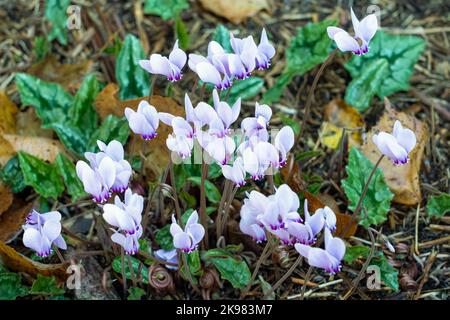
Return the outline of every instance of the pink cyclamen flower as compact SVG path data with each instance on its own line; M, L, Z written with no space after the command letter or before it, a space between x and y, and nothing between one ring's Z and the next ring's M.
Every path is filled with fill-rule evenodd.
M241 127L244 132L248 137L256 134L261 130L266 130L267 127L272 115L272 111L270 106L256 102L255 107L255 117L250 117L244 118L241 123Z
M332 210L332 209L327 206L326 206L323 208L317 209L315 213L316 214L322 214L324 218L325 227L326 227L332 232L337 229L336 228L337 219L335 214Z
M178 47L178 39L175 43L171 53L170 52L169 58L163 56L159 54L152 54L149 60L140 60L139 63L141 67L150 73L155 74L162 75L166 76L168 80L174 82L180 80L182 77L182 70L186 62L187 58L185 52Z
M238 79L244 79L250 77L251 73L256 67L256 58L258 53L258 49L256 45L252 36L249 36L243 39L235 38L231 32L230 34L231 45L234 52L239 58L241 61L243 66L242 75L239 76Z
M248 193L240 212L241 219L240 224L240 230L245 234L250 236L258 243L266 240L265 228L263 224L260 220L260 217L264 212L269 202L268 198L261 193L257 191L252 191Z
M173 243L174 247L181 250L186 253L190 253L196 250L199 242L201 241L204 236L205 232L204 227L198 223L198 214L195 210L190 216L185 226L184 230L177 224L174 214L172 217L172 223L170 227L170 231L173 237Z
M295 244L295 249L303 256L307 258L309 266L317 267L323 269L329 273L334 274L340 271L341 267L341 261L343 258L346 250L344 242L339 238L331 236L331 231L325 228L325 250L320 248L311 247L307 245L301 244Z
M98 203L102 203L107 201L111 195L110 191L113 186L116 179L116 167L114 161L105 155L99 162L98 167L92 166L94 167L89 166L85 161L77 161L76 168L77 175L83 184L85 191L93 196L93 200Z
M312 216L309 214L307 200L305 199L304 207L304 211L305 219L304 223L299 223L294 221L287 224L287 228L290 234L294 237L296 242L309 245L315 243L317 235L323 228L325 221L324 217L322 212L317 212Z
M351 8L351 13L353 28L355 33L354 37L350 36L347 32L340 28L335 27L331 26L327 28L327 32L329 37L334 40L338 48L343 52L350 51L357 55L363 55L369 51L369 44L371 40L375 34L378 28L378 22L375 14L370 14L360 21L357 18L352 9Z
M61 214L56 211L41 214L34 210L26 217L26 224L21 227L24 229L23 244L27 247L34 250L39 257L46 257L51 254L52 250L51 248L53 243L59 248L65 250L67 249L67 245L61 234Z
M407 128L403 128L400 121L396 120L394 126L392 134L381 132L378 134L373 135L372 139L374 143L378 148L382 154L386 156L391 160L394 165L402 165L408 163L409 159L409 154L416 144L416 137L413 131Z
M151 140L157 136L157 131L159 124L159 116L157 111L155 107L149 104L146 100L143 100L139 103L137 112L130 108L125 108L125 115L129 123L130 129L136 134L141 135L143 139L147 140Z
M243 161L241 157L237 157L232 166L226 165L222 166L222 172L224 177L229 180L233 181L236 186L240 187L245 185L246 184L245 179L246 173L243 165Z
M287 158L287 154L291 149L293 147L295 138L294 137L294 133L291 127L289 126L284 126L278 133L275 138L275 145L276 149L280 152L278 167L283 167L286 163Z
M220 137L228 134L231 126L237 119L239 115L241 106L241 101L240 97L230 108L230 105L224 101L220 101L220 98L217 90L213 90L213 94L214 108L218 117L210 123L210 132Z
M268 38L266 32L267 31L263 28L261 35L260 42L257 48L256 61L256 68L260 70L268 69L270 66L270 60L275 54L275 49L273 45L269 43Z

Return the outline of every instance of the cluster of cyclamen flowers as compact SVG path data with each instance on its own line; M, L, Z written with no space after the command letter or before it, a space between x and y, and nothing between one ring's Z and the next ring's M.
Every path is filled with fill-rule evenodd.
M331 233L336 229L336 217L333 211L328 207L323 208L316 210L315 214L311 215L308 210L307 199L304 203L304 219L302 219L298 212L300 202L296 193L292 191L288 185L284 184L279 187L273 195L266 196L257 191L250 192L245 200L240 213L241 217L240 228L243 233L249 235L258 243L266 240L269 233L275 235L284 245L294 245L298 252L307 258L310 265L324 269L330 273L337 273L340 269L340 264L345 252L345 245L341 239L332 237ZM325 228L325 249L315 248L310 247L316 242L318 234Z
M261 70L269 68L270 64L270 60L275 54L275 48L269 43L266 32L263 28L259 45L256 45L252 35L242 39L236 38L230 33L230 40L233 53L228 53L217 41L211 41L208 45L208 53L206 57L198 54L190 54L188 64L189 68L196 73L203 82L213 84L217 89L222 90L229 89L232 85L234 79L238 80L248 78L254 70ZM166 76L169 81L174 82L182 79L182 70L186 64L187 58L186 53L178 47L178 40L174 45L173 49L168 58L158 54L152 54L148 60L141 60L139 65L150 73L160 75Z

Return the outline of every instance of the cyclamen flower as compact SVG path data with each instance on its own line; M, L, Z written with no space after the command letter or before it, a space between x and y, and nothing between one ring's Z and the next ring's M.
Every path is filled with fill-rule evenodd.
M244 170L250 174L253 180L258 180L264 177L266 171L271 166L275 168L278 167L279 157L277 149L271 144L267 142L263 141L259 141L253 148L247 147L243 152Z
M395 122L392 134L381 132L377 135L375 134L372 138L374 143L378 148L382 154L386 156L391 160L394 165L402 165L408 163L409 159L409 154L416 144L416 137L413 131L407 128L403 128L400 122L397 120Z
M248 117L242 120L241 127L244 132L247 136L251 136L255 134L260 130L266 129L272 115L272 110L268 105L262 104L262 105L256 102L255 107L255 117Z
M184 159L191 157L194 141L193 139L183 135L169 134L167 140L166 139L166 144L169 150L174 152L178 154L178 156Z
M76 165L76 170L78 178L79 177L83 184L85 192L89 193L93 196L93 200L98 203L102 203L107 201L110 198L111 194L110 190L113 186L116 178L116 170L114 162L111 158L107 157L103 157L100 161L97 167L90 167L86 162L82 161L78 161Z
M166 264L165 267L168 269L177 270L178 268L178 254L176 249L170 250L159 249L154 253L157 258L166 262L168 262L177 265L170 265Z
M241 71L241 75L239 75L238 79L244 79L249 77L256 66L256 60L258 49L254 41L252 36L249 36L243 39L235 38L231 32L230 34L231 45L234 52L239 58L241 61L243 66L243 70Z
M229 136L225 136L220 138L216 136L212 135L207 132L202 132L196 137L202 147L208 154L211 158L215 160L220 165L226 165L231 158L234 151L236 147L233 139Z
M27 247L34 250L39 257L46 257L51 254L52 250L51 248L53 243L59 248L65 250L67 249L67 245L61 234L61 214L56 211L41 214L34 210L26 217L26 224L21 227L24 229L23 244Z
M243 161L241 157L237 157L232 166L226 165L222 166L222 171L223 175L225 178L234 182L236 186L240 187L245 185L246 184L245 179L246 173L244 169Z
M149 104L146 100L142 100L138 106L137 112L130 108L125 108L125 115L129 123L130 129L136 134L141 135L144 140L151 140L157 136L157 131L159 124L159 116L157 111L155 107Z
M267 69L270 67L270 60L275 54L275 48L269 43L267 35L265 29L263 29L261 35L260 42L257 48L256 61L256 68L260 70Z
M337 219L335 214L332 210L332 209L327 206L323 207L325 208L321 208L317 210L316 210L315 214L322 214L324 218L325 224L325 225L329 230L333 232L336 228Z
M258 243L266 240L265 228L259 217L265 210L269 202L266 196L257 191L251 191L247 196L241 209L240 213L241 219L240 224L240 230L245 234L250 236Z
M343 258L346 250L344 242L339 238L331 236L331 231L325 228L325 250L320 248L311 247L307 245L301 244L295 244L295 249L303 256L307 258L309 266L317 267L323 269L329 273L334 274L340 271L341 267L341 261Z
M170 227L170 231L173 237L173 243L174 247L181 250L186 253L190 253L196 250L199 242L201 241L204 236L205 232L204 227L198 223L198 214L195 210L190 216L185 226L184 230L177 224L174 214L172 217L172 223Z
M284 126L278 133L275 138L275 146L279 152L280 154L279 160L278 167L282 167L286 164L287 154L290 151L294 144L294 133L291 127L289 126Z
M175 43L171 53L170 52L169 58L163 56L159 54L152 54L149 60L140 60L139 63L141 67L150 73L155 74L162 75L166 76L169 81L174 82L180 80L182 77L182 70L186 62L187 58L185 52L178 47L178 39Z
M241 101L240 97L231 108L227 102L221 101L217 90L213 90L213 94L214 108L218 117L210 123L210 132L218 136L218 137L222 137L228 134L230 127L237 119L239 115L241 107Z
M355 33L354 37L350 36L347 32L340 28L335 27L331 26L327 28L327 32L329 37L334 40L338 48L343 52L350 51L357 55L363 55L369 51L369 44L376 32L378 27L378 22L375 14L370 14L360 21L359 22L351 7L351 13L353 28Z

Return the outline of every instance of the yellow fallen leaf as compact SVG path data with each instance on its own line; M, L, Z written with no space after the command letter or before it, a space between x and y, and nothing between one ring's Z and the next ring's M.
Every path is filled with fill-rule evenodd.
M245 20L245 19L254 15L258 12L264 9L268 9L269 5L267 0L248 0L244 1L240 0L201 0L200 2L205 9L217 15L225 18L236 24L238 24Z
M319 133L320 140L322 144L332 149L337 149L339 146L343 133L343 129L336 126L326 121L322 123Z
M15 133L16 129L16 121L15 117L19 110L15 104L10 100L4 91L0 91L0 132L9 133Z
M414 117L405 113L396 111L388 105L386 110L380 119L377 125L372 128L367 137L367 142L362 147L362 153L374 163L379 159L380 153L378 149L372 142L372 136L380 131L383 131L391 133L395 120L399 120L403 126L410 129L415 133L417 140L417 144L410 154L410 162L401 166L394 166L389 159L385 158L381 162L380 167L384 174L387 184L394 195L394 202L406 205L415 205L421 201L421 194L419 177L419 173L425 146L428 139L429 133L427 125Z

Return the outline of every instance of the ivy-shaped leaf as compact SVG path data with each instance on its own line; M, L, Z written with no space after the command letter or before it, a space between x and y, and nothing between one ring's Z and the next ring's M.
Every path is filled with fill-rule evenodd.
M65 123L54 123L49 126L55 131L58 136L60 140L66 148L74 153L78 156L82 156L87 150L88 142L88 138L85 132L81 129L72 125Z
M30 292L31 294L40 295L61 295L65 293L64 289L57 286L57 284L55 276L45 276L38 274L36 279L33 283Z
M76 94L73 105L70 110L70 123L78 128L82 128L84 132L88 135L92 133L95 129L97 127L98 117L93 105L95 99L100 90L100 85L94 74L89 74L91 75L86 76L79 89Z
M21 277L19 274L7 272L2 272L0 275L0 300L14 300L18 297L22 297L28 295L28 289L21 284Z
M450 194L446 194L442 194L437 196L430 196L430 197L427 202L427 206L426 206L428 214L431 216L439 217L443 217L446 213L450 212Z
M62 181L55 166L52 164L47 163L34 156L21 151L18 154L20 165L24 178L25 184L34 188L35 191L44 197L57 199L60 194L64 191L64 186Z
M136 258L130 256L126 256L124 260L124 266L125 276L126 278L131 280L132 278L131 271L129 267L129 264L127 260L129 257L131 260L131 264L134 272L134 276L137 278L139 274L139 269L141 273L140 275L144 284L148 284L148 268ZM122 274L122 260L121 256L117 256L119 257L115 257L112 263L112 267L115 272L119 274Z
M97 140L100 140L106 143L108 143L113 140L118 140L121 144L125 144L128 139L130 132L129 128L128 123L125 117L119 117L112 115L108 115L97 130L93 134L89 142L89 150L93 151L97 149Z
M183 10L189 8L189 3L185 0L163 0L165 1L157 0L145 0L144 13L149 14L158 15L164 20L174 20L179 14Z
M299 29L296 35L292 40L286 51L286 59L287 65L281 76L277 80L274 86L267 91L264 95L264 102L271 103L278 101L286 88L295 76L300 76L311 70L317 65L324 62L327 58L332 49L332 41L328 36L326 30L328 26L336 25L336 22L331 20L325 20L318 23L309 23L305 26Z
M367 192L362 204L363 208L360 212L360 224L366 228L372 225L377 225L383 222L387 219L387 213L390 208L391 201L394 195L389 189L385 181L383 171L378 167L372 178ZM348 164L346 170L348 177L342 183L344 190L349 200L349 204L348 209L355 210L358 202L362 194L363 189L374 166L358 149L352 148L350 152Z
M205 180L205 188L206 198L212 203L216 204L220 202L221 198L221 194L219 190L217 188L211 181L207 180ZM198 187L201 187L201 177L189 177L188 180Z
M59 173L62 177L64 181L67 191L71 197L73 202L75 202L79 199L87 195L84 190L82 183L77 176L75 166L70 159L68 159L64 154L59 153L56 158L55 164Z
M235 289L236 288L243 289L247 286L251 279L251 274L246 262L237 256L232 254L228 251L223 249L212 249L205 252L203 257L205 261L213 264L217 269L220 273L222 278L229 281Z
M374 78L382 77L379 75L370 75L365 69L375 70L377 65L387 69L382 79L377 80L378 84L375 92L378 97L383 98L399 91L404 91L409 89L409 80L413 72L415 64L418 60L425 48L425 41L417 36L391 35L387 34L382 31L378 31L371 43L369 52L362 56L355 56L344 66L350 73L353 79L362 78L364 73L365 77ZM370 100L368 97L364 99L353 99L353 93L346 93L346 101L359 110L365 110L368 106L365 100ZM355 90L350 85L347 90ZM369 91L368 95L374 94Z
M230 36L230 32L224 25L220 24L216 27L213 37L213 40L217 42L224 48L225 52L229 53L233 52L232 51Z
M234 104L240 97L243 101L254 97L259 94L264 86L264 79L257 77L251 77L246 79L237 81L234 82L232 87L227 90L231 90L228 96L227 102L231 105ZM227 92L220 93L223 100L226 96Z
M15 78L20 97L23 105L29 105L34 107L37 115L42 121L43 126L46 127L53 123L63 123L66 119L73 102L73 97L69 94L58 84L44 81L30 75L22 73L18 73Z
M56 38L60 44L65 45L67 44L67 27L66 23L67 19L67 9L70 4L71 0L46 0L45 5L44 16L46 20L50 21L51 25L51 30L48 36L48 40L51 41Z
M17 155L9 160L0 172L0 179L10 188L13 193L17 193L22 191L26 186L22 172L20 166L19 160Z
M170 232L170 224L167 224L156 232L155 239L156 243L160 246L161 249L168 250L172 250L176 248L173 245L173 238Z
M149 81L149 73L139 66L139 60L144 59L145 55L144 50L138 38L130 34L126 36L121 49L117 57L115 71L116 78L119 84L119 99L124 100L143 97L148 95L150 82Z
M362 246L355 246L347 247L345 252L344 259L345 263L350 265L351 264L356 260L360 258L367 258L370 253L370 248L366 246L360 245Z

